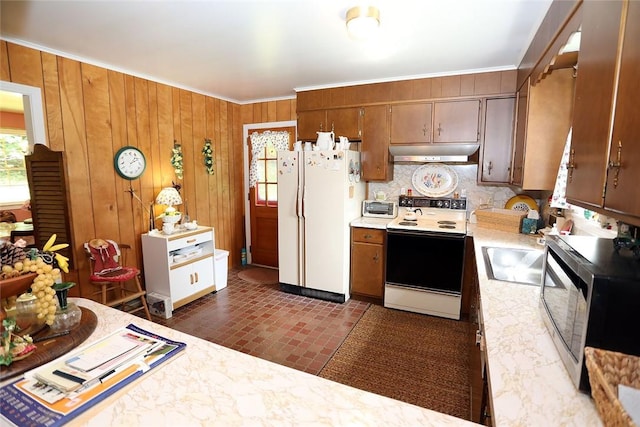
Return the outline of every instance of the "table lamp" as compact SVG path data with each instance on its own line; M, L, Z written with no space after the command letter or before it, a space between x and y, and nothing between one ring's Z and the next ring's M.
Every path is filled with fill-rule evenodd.
M179 212L172 206L182 204L182 200L178 191L173 187L167 187L162 189L156 198L155 202L158 204L166 205L167 207L161 217L163 221L163 231L170 234L174 228L174 224L180 220L181 216L180 212Z

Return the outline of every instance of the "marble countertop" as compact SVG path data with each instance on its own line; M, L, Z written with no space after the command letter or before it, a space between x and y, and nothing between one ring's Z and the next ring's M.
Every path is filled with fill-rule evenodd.
M235 426L470 426L475 424L457 418L350 387L229 349L96 303L90 300L72 298L76 303L95 312L98 319L97 330L87 339L93 341L131 323L165 337L187 343L187 348L177 357L133 382L118 393L97 404L72 422L73 426L171 426L204 426L208 425Z
M492 280L487 277L482 250L482 246L525 248L543 251L544 247L538 244L535 237L483 228L469 223L468 231L473 237L478 274L485 336L490 397L493 410L493 421L495 426L598 426L602 425L594 404L590 397L575 388L564 367L543 321L538 303L540 292L539 287Z

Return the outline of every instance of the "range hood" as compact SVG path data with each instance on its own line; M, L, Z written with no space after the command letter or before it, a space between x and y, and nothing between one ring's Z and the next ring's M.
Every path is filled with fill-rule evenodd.
M478 143L431 143L427 144L401 145L390 144L389 151L393 158L393 162L417 162L421 163L430 162L467 162L469 156L475 153L481 145Z

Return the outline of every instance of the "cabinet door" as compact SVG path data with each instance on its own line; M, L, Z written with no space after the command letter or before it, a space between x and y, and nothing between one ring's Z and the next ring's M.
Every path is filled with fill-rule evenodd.
M312 111L298 112L297 123L297 128L298 140L309 141L317 141L317 131L329 131L331 130L326 128L326 110L316 110Z
M433 142L478 142L479 136L480 100L471 100L469 101L435 102L434 106L434 131Z
M516 121L516 128L514 149L512 158L511 175L511 184L521 186L523 181L524 156L524 152L527 128L527 122L529 103L529 98L530 76L518 91Z
M171 297L174 309L184 304L184 299L193 300L191 297L214 285L213 254L209 257L171 270L170 277Z
M362 136L361 119L361 108L357 107L349 108L333 109L327 110L326 115L327 130L329 131L333 130L337 140L339 136L345 136L352 140L360 140Z
M364 108L363 119L363 135L361 145L362 178L366 181L391 181L393 178L393 164L390 163L390 158L388 149L389 137L389 125L388 114L389 110L388 106L380 105L382 106L372 106Z
M501 99L487 99L485 112L484 139L482 149L480 168L480 183L509 183L510 173L515 103L515 98L503 98Z
M352 245L351 286L351 293L380 298L383 296L384 279L384 253L382 245L353 242Z
M573 203L577 202L586 206L601 207L606 170L607 150L609 139L609 123L613 100L617 50L622 6L621 2L584 2L582 6L583 12L579 60L579 70L576 81L570 163L576 167L569 170L566 195L568 200Z
M614 121L609 161L605 199L605 208L628 215L640 218L640 199L637 186L640 179L639 167L640 163L640 103L638 99L640 92L639 78L640 74L640 11L640 1L629 1L620 62L619 75Z
M420 103L418 104L405 104L392 106L391 111L391 135L390 144L396 144L419 143L431 142L432 107L432 103Z

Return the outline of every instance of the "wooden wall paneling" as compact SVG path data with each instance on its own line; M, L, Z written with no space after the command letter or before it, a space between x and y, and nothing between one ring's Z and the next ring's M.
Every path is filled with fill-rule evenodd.
M231 178L233 185L232 195L237 194L243 194L244 190L244 166L243 168L244 159L242 135L242 127L240 121L240 107L236 104L229 104L231 115L228 121L233 149L235 161L231 163L234 170L234 174ZM232 197L231 199L235 210L231 213L234 221L233 233L234 241L230 251L230 257L237 259L241 248L245 246L244 219L244 201L242 197Z
M206 116L205 95L194 94L192 98L193 122L193 142L194 165L194 179L193 194L190 194L188 201L189 214L193 219L202 218L206 221L202 224L208 224L208 214L210 203L208 191L208 174L205 168L204 159L202 152L205 138L209 138L206 131Z
M11 81L11 78L9 66L9 60L7 42L3 40L0 40L0 80L7 81Z
M91 194L96 195L91 198L96 237L108 238L120 241L120 233L119 224L128 214L123 206L119 206L116 194L116 186L120 188L115 181L113 171L113 164L107 160L113 159L113 152L110 119L108 77L106 69L82 63L81 67L82 77L82 97L85 121L86 143L86 148L89 167Z
M490 72L486 73L480 73L475 75L475 88L474 95L483 95L496 94L500 93L501 81L501 76L499 72Z
M267 112L267 117L269 122L272 122L277 120L277 105L275 101L271 101L269 102L264 102Z
M282 121L295 120L295 113L293 120L291 117L293 112L295 112L295 104L294 100L286 99L288 100L280 100L275 102L276 106L276 112L275 121ZM248 122L244 122L242 118L242 110L241 113L241 121L239 124L242 128L242 124Z
M418 79L412 80L413 84L413 94L412 99L427 99L432 98L432 80L434 79L428 78L424 78L422 79Z
M42 60L43 80L43 104L45 111L45 120L47 131L49 149L50 148L55 151L64 151L64 137L61 113L60 88L59 84L57 56L51 54L42 52L41 56Z
M155 198L162 188L170 185L175 176L173 168L170 161L175 136L174 129L174 115L179 115L179 111L174 114L173 103L173 91L171 87L163 84L157 84L156 89L158 105L157 107L158 115L158 138L155 148L152 143L152 151L154 171L153 178L153 194L151 194L151 201L155 201ZM160 214L160 208L157 209L156 215Z
M149 232L149 220L151 205L155 200L156 193L159 192L159 184L157 189L155 182L161 183L162 171L162 164L160 152L160 110L162 107L159 100L160 84L153 82L148 82L148 89L149 111L149 147L144 153L146 158L147 166L145 172L139 180L140 191L137 193L142 201L134 201L133 203L142 204L142 214L140 219L142 233ZM157 215L154 208L153 217ZM154 228L158 228L157 227L154 220ZM139 254L142 255L141 249ZM171 116L164 116L167 118Z
M500 72L500 93L507 94L505 93L513 94L518 90L516 85L517 81L517 70L509 70Z
M441 77L436 77L431 79L431 96L434 98L439 98L443 97L442 90L442 82L443 78Z
M390 87L390 100L404 101L413 100L413 92L414 80L403 80L401 81L395 81L389 83Z
M460 96L471 96L475 94L475 74L468 74L460 76Z
M216 128L215 124L216 116L214 115L215 103L214 98L205 97L205 130L207 137L211 139L213 149L214 175L207 175L206 182L207 186L205 190L208 198L210 202L202 216L199 215L197 219L200 224L214 226L215 230L216 245L218 248L217 237L218 232L217 227L218 222L217 183L220 176L219 169L219 157L220 147L219 134L216 134Z
M11 43L7 45L9 58L9 65L12 82L42 88L43 84L42 65L40 51Z
M233 240L231 235L232 229L230 216L232 199L231 194L231 163L233 153L230 148L230 141L228 125L228 102L221 100L219 102L219 110L218 119L220 127L220 134L221 148L220 152L221 168L220 170L222 178L218 196L222 209L222 221L219 227L221 230L221 247L230 248L230 256L233 256L232 249Z
M81 66L79 62L58 56L58 70L61 104L61 115L63 124L65 161L67 166L69 201L70 201L72 242L68 242L75 252L76 268L88 274L89 266L82 245L86 240L95 236L94 212L91 200L94 196L91 192L90 167L86 144L86 135L83 102ZM91 285L85 282L80 284L80 295L85 296L91 292Z
M345 87L337 87L328 89L329 99L329 105L325 105L325 107L338 107L343 106L349 104L345 98Z
M184 199L195 200L195 183L194 174L196 173L195 166L195 161L193 129L192 93L181 89L180 96L181 133L182 135L181 143L182 147L184 171L183 178L180 183L182 184L181 197ZM179 211L184 212L184 205L176 207Z
M453 76L447 76L442 78L441 93L443 97L459 97L461 94L461 75L455 75Z
M181 124L181 108L180 97L181 89L171 87L172 97L172 108L173 130L174 138L178 143L182 143ZM171 178L168 182L163 182L163 187L171 185L171 181L178 181L174 172ZM169 157L171 157L171 151L169 151ZM173 148L173 140L171 146Z

